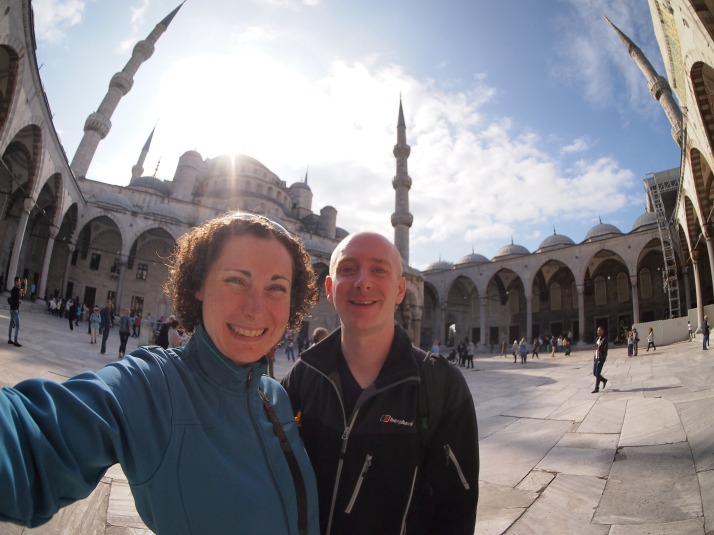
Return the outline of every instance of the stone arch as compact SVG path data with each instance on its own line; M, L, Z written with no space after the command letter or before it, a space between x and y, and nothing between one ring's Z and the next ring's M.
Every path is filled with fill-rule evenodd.
M622 273L629 281L630 271L626 262L619 254L607 249L602 249L588 259L584 282L585 326L586 342L593 342L596 325L603 325L609 339L614 340L618 343L625 341L627 329L633 322L632 295L629 291L627 301L620 301L618 297L618 277L622 278ZM637 266L632 266L635 271ZM654 319L662 319L661 316Z
M478 325L478 290L473 280L467 276L459 275L451 282L446 293L445 306L446 330L444 340L455 345L467 336L472 341L472 332Z
M692 90L696 105L703 127L710 148L714 146L714 116L712 115L714 107L714 69L703 61L695 61L690 70L690 77L692 86Z
M4 44L0 46L0 132L4 132L6 128L12 104L16 91L20 65L19 56L16 49Z

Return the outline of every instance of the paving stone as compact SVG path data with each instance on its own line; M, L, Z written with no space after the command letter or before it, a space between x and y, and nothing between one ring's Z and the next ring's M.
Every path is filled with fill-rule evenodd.
M634 399L628 401L619 444L621 447L662 444L682 442L686 440L686 436L676 409L673 403L660 397L653 399Z
M610 400L606 398L599 398L579 427L577 432L586 433L620 433L624 419L627 400Z
M714 396L701 400L677 404L677 408L694 458L697 472L714 469L714 427L712 423L712 415L714 415Z
M522 535L535 534L555 534L604 535L608 533L609 526L590 523L596 509L606 481L595 477L559 474L531 507L518 519L509 533Z
M698 479L701 493L706 531L706 533L710 533L714 532L714 470L709 470L707 471L698 473Z
M536 492L495 485L489 483L481 482L479 486L480 498L477 513L477 525L476 534L481 535L497 535L505 532L532 504L539 497Z
M603 496L593 521L603 524L630 524L667 523L694 519L702 516L702 505L699 486L689 445L685 442L674 444L622 448L618 453L612 467Z
M629 525L613 525L609 531L609 535L702 535L704 533L704 523L703 519L696 519L687 521L655 524Z

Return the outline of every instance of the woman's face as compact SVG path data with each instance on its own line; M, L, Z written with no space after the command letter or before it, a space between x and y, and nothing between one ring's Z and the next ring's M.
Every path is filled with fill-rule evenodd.
M291 256L286 247L273 237L260 238L250 234L228 238L220 254L206 274L202 286L195 296L202 304L203 324L209 336L220 351L238 365L246 365L254 362L267 353L283 336L289 320L293 265Z

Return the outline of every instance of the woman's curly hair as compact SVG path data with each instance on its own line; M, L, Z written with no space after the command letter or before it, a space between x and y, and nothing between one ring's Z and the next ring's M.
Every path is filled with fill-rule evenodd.
M229 238L247 234L266 239L273 237L285 246L291 256L293 265L293 277L290 295L290 313L287 330L298 330L310 308L316 304L319 294L316 282L316 276L311 264L311 260L300 239L292 235L280 225L263 216L238 212L234 212L211 220L190 230L178 239L176 247L167 260L168 277L164 284L164 291L173 300L175 313L183 328L191 334L202 321L202 303L194 296L202 287L205 277L213 263L219 256L225 243Z

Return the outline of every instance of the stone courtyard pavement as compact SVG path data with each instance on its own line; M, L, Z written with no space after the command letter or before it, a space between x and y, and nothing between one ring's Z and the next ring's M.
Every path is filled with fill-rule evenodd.
M474 370L463 370L475 400L478 415L481 463L480 494L476 534L600 534L621 535L714 533L714 351L702 351L701 339L675 344L628 358L624 348L612 347L604 371L608 387L593 395L592 351L575 351L570 357L545 355L523 366L509 358L477 355ZM20 348L0 343L0 385L9 386L27 377L44 376L61 381L86 369L97 369L114 358L118 348L118 334L111 332L107 355L99 355L98 346L90 345L85 324L69 332L68 322L40 312L21 312ZM135 511L127 482L117 465L108 471L97 490L88 498L64 509L47 525L31 530L0 522L0 534L92 534L123 535L148 533ZM291 365L280 350L276 362L276 376L281 377ZM8 310L0 310L0 329L7 329ZM130 338L128 350L136 348L138 339Z

